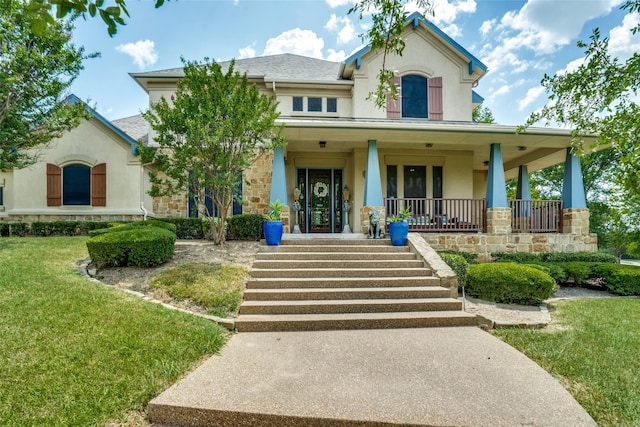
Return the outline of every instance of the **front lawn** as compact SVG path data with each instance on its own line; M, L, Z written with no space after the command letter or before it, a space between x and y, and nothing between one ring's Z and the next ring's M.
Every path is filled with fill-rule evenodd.
M18 426L67 426L104 425L107 420L122 421L128 412L143 410L148 401L175 381L206 356L219 350L225 342L225 331L212 322L158 306L90 281L77 274L74 263L87 256L86 237L50 237L46 238L1 238L0 244L0 424Z
M525 354L559 379L578 401L590 414L601 427L640 426L640 370L638 364L640 352L640 299L607 299L580 300L555 304L554 325L542 330L512 329L497 330L494 334Z

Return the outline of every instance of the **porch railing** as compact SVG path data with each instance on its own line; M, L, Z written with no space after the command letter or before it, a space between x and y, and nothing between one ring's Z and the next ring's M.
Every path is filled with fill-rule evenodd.
M486 199L437 199L415 198L385 198L385 205L387 218L400 212L405 206L411 210L411 217L409 221L409 231L434 232L485 232L486 222Z
M552 233L558 233L562 232L562 225L563 220L562 215L562 200L510 200L509 203L512 210L512 232Z

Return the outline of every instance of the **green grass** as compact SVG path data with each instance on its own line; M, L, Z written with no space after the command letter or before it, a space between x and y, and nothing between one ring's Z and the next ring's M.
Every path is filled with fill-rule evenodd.
M80 426L105 425L106 420L123 420L127 412L142 410L148 401L180 377L206 356L219 350L225 341L225 331L211 322L158 306L90 281L76 273L74 262L87 257L85 237L51 237L47 238L1 238L0 246L0 425L23 426Z
M221 317L225 317L235 314L242 298L244 284L249 275L248 270L244 267L236 265L225 265L205 263L187 263L159 273L151 282L150 287L164 289L170 296L178 300L187 299L203 307L211 314Z
M640 358L640 299L587 299L575 301L558 303L554 315L559 321L559 327L546 330L507 329L495 331L496 335L525 354L562 381L565 386L601 427L640 426L640 370L637 365Z

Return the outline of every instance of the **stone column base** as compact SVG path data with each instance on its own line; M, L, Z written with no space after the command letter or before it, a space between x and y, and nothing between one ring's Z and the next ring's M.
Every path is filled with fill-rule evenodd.
M511 218L512 212L511 208L488 208L486 212L486 226L488 234L511 234L512 230L511 223Z
M373 210L379 211L380 219L379 224L381 232L381 236L383 236L385 231L386 216L385 211L385 207L381 206L364 206L361 210L361 232L368 236L369 232L370 224L369 213Z
M291 231L291 210L288 206L284 206L282 210L282 214L281 217L283 224L283 233L290 233Z
M590 214L588 209L584 208L570 208L568 209L563 209L563 233L577 235L589 235L589 225Z

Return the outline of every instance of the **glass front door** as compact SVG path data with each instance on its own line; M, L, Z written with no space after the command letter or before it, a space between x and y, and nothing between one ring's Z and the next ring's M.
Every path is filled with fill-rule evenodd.
M300 202L300 210L297 218L299 227L303 233L323 233L342 232L342 170L334 169L298 169L298 187L301 191Z

